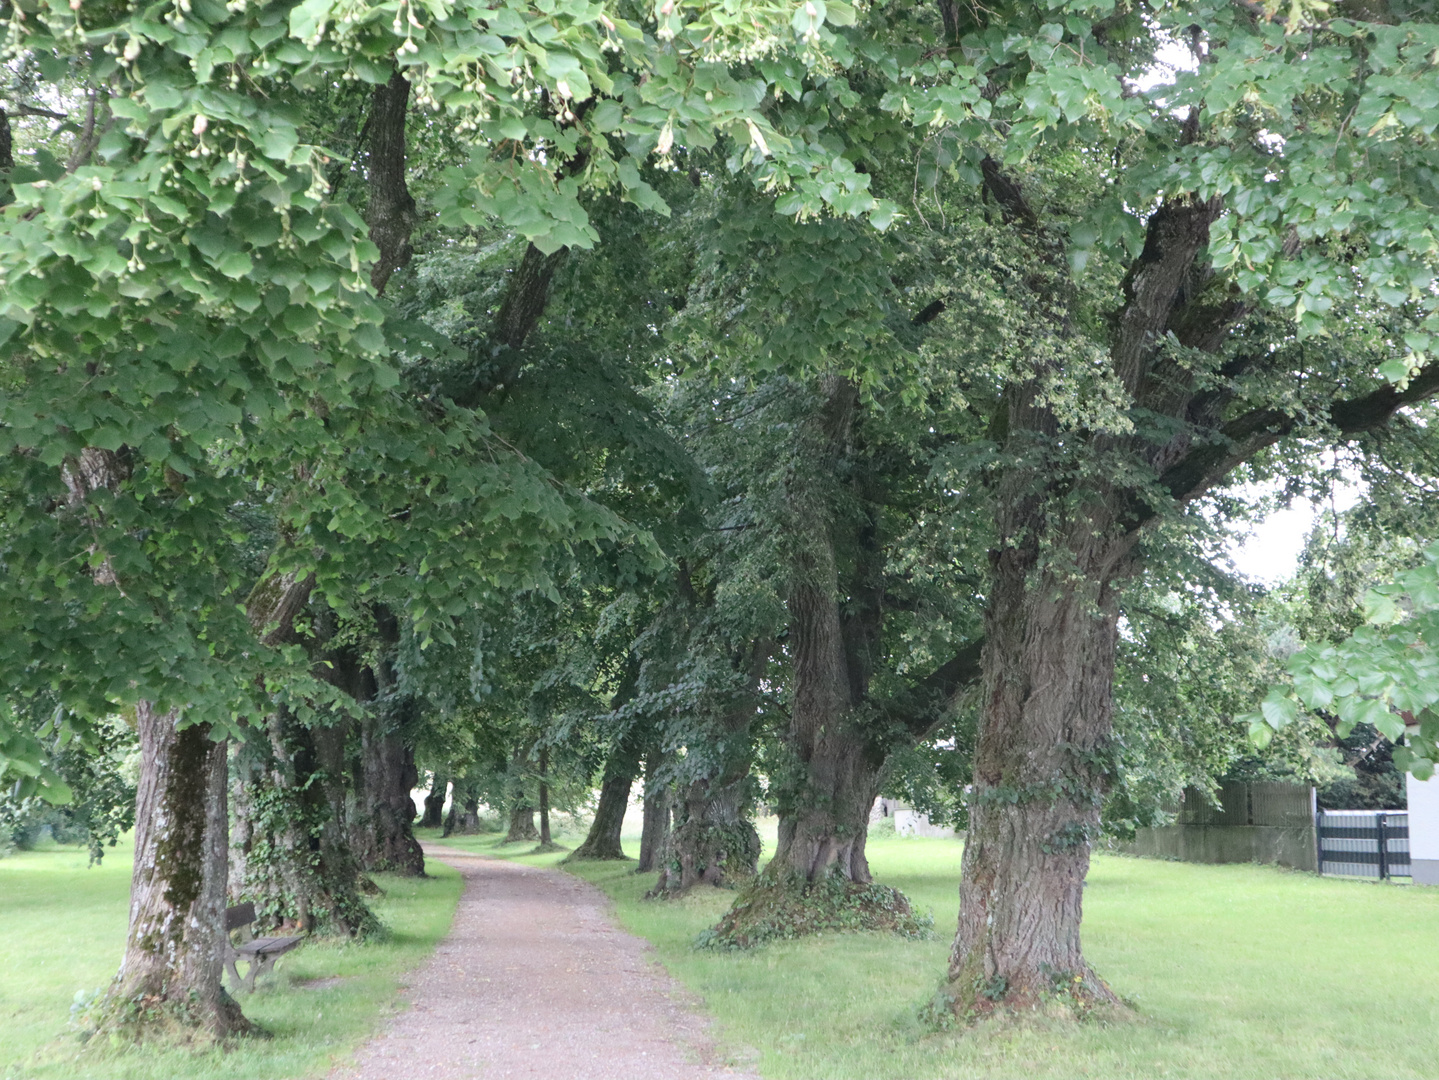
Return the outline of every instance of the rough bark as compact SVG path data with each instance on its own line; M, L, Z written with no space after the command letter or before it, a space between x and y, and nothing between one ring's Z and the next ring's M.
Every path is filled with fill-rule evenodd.
M406 123L410 84L397 69L386 84L377 85L373 91L371 113L367 126L369 136L367 220L370 238L379 249L380 257L371 270L371 281L377 293L382 294L393 272L408 264L412 257L411 237L417 221L417 209L406 182Z
M606 763L596 813L585 840L568 858L575 860L591 859L614 860L625 858L620 839L633 781L640 773L642 746L645 735L641 725L631 722L616 739ZM637 663L630 663L610 707L617 712L632 700L637 687L639 668Z
M409 876L424 876L424 854L412 831L416 813L411 794L419 779L413 748L405 735L412 727L415 703L398 688L392 657L400 638L399 621L386 609L377 606L375 615L380 657L373 666L336 674L340 682L353 686L357 701L370 703L359 721L360 759L354 786L354 809L349 815L351 842L359 863L366 871L387 871ZM355 669L359 660L350 653L340 658L344 666Z
M201 1031L217 1038L244 1032L252 1027L221 985L225 942L223 919L226 896L226 743L212 739L208 724L195 724L180 729L178 712L160 712L143 700L135 707L142 763L138 795L129 927L123 962L100 1008L101 1028Z
M479 833L480 828L478 787L471 781L460 780L455 782L450 811L445 819L443 837L455 834L468 835Z
M626 858L621 843L621 833L631 790L635 777L635 771L623 770L608 776L603 781L595 815L585 840L566 860L622 860Z
M1197 395L1192 373L1171 361L1160 345L1170 334L1191 348L1215 348L1243 309L1205 289L1209 272L1200 260L1220 204L1177 199L1150 216L1145 247L1123 282L1124 301L1109 325L1112 370L1140 407L1180 421L1169 443L1148 443L1143 436L1068 433L1048 405L1041 373L1006 390L1006 466L994 489L997 541L991 559L983 666L983 698L962 874L960 915L949 967L949 991L957 1013L983 1011L1001 1001L1022 1007L1059 994L1082 1006L1117 1003L1116 997L1085 961L1080 940L1083 888L1106 777L1118 615L1118 585L1132 570L1136 532L1127 519L1132 492L1104 479L1093 463L1113 454L1142 459L1158 474L1187 453L1189 437L1181 422L1192 417ZM1006 217L1032 236L1037 266L1062 276L1062 248L996 166L985 173L988 190L1010 210ZM1048 281L1037 268L1031 288ZM1086 466L1090 474L1076 482L1075 470Z
M356 806L351 818L352 845L361 864L367 871L387 871L409 876L424 876L424 854L411 829L415 814L411 792L419 779L413 751L382 715L371 715L360 721L361 773L355 794Z
M798 783L782 800L778 846L766 873L791 876L811 883L833 873L861 885L872 880L864 850L870 809L876 795L884 756L860 725L860 709L865 706L882 616L882 553L872 520L863 510L841 516L836 507L841 495L830 481L840 460L851 452L858 403L858 391L848 380L830 376L822 381L818 408L808 422L789 494L789 528L793 550L789 599L793 692L788 743L801 771ZM836 533L843 528L853 555L842 587L836 551ZM840 603L842 590L849 595L843 612Z
M727 886L745 883L756 875L761 844L751 819L752 800L747 759L742 771L734 768L721 777L694 781L677 793L673 804L674 822L662 851L659 880L650 895L661 896L686 890L696 885Z
M1113 547L1096 538L1086 553L1104 565L1081 567L1088 579L1103 582L1097 590L1073 587L1059 574L1036 567L1040 548L1032 541L999 550L993 578L984 659L984 699L970 805L970 823L963 859L960 920L948 970L952 992L966 1010L1001 999L1023 1005L1060 991L1094 1003L1117 1000L1084 960L1080 940L1083 889L1093 837L1097 836L1103 780L1103 753L1111 731L1112 689L1118 609L1113 580L1119 568Z
M643 810L643 823L639 857L636 872L647 873L657 869L662 854L667 847L671 828L672 791L668 782L656 777L658 752L652 752L646 762L645 770L646 780Z
M503 843L507 844L517 842L538 840L540 835L535 826L534 817L534 807L522 803L513 806L511 810L508 829Z
M439 828L444 824L443 810L448 790L449 780L443 773L435 772L430 790L424 801L424 808L420 824L426 828Z
M361 896L364 883L344 829L343 732L304 726L287 713L271 715L265 735L253 738L236 753L232 783L234 819L231 837L231 898L256 902L261 926L291 926L316 935L363 936L378 930L379 922Z

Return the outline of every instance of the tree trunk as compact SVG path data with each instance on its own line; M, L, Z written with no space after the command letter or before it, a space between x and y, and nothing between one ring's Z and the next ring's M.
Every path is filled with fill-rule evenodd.
M566 860L621 860L627 858L622 850L621 835L634 775L631 770L616 771L603 782L595 816L584 842Z
M509 827L503 843L507 844L524 841L533 841L540 838L534 822L534 807L522 804L518 804L511 808Z
M674 823L661 857L660 876L651 894L656 896L685 890L700 883L719 887L744 883L756 874L761 843L750 817L752 795L747 760L743 770L734 769L716 780L703 779L690 783L679 792L674 803Z
M453 834L468 835L480 832L478 788L474 781L455 780L451 803L451 808L445 820L443 836L448 836Z
M141 701L135 707L142 762L138 794L129 926L124 959L100 1009L101 1028L143 1028L153 1023L161 1033L171 1024L223 1038L252 1028L221 984L226 941L223 920L226 896L227 759L225 742L211 740L209 724L196 724L178 730L178 712L157 713L150 702Z
M329 773L342 759L344 734L300 724L287 714L276 714L269 719L267 739L255 738L241 747L235 762L235 818L231 850L231 892L233 899L255 901L261 926L293 925L309 934L361 937L379 929L379 922L361 896L360 871L338 816L343 813L343 786Z
M422 828L439 828L443 823L443 809L446 799L449 781L442 773L435 772L429 794L425 797L423 815L420 823Z
M398 688L392 657L401 637L398 619L382 605L374 610L380 655L376 664L343 681L357 686L357 700L371 702L360 724L361 757L355 795L355 811L350 821L353 848L364 870L387 871L409 876L425 877L423 850L411 831L417 813L411 794L419 779L413 748L403 735L412 725L415 703ZM358 659L351 653L344 658L348 666L354 666Z
M548 749L542 746L539 756L539 768L540 774L539 787L540 845L547 848L552 845L549 810L549 796L547 779Z
M819 407L806 424L808 440L798 448L795 480L789 493L789 527L793 552L788 604L793 655L793 698L788 743L800 766L800 782L781 796L778 844L767 873L791 875L810 884L833 873L861 885L872 880L864 853L870 809L876 796L884 755L856 724L866 702L880 627L883 557L871 516L839 507L850 500L830 480L841 460L852 458L858 391L848 380L828 376L822 383ZM854 556L842 590L835 536L842 531ZM841 612L841 591L847 594L846 610Z
M1114 546L1079 539L1068 545L1093 589L1075 581L1080 576L1039 568L1039 544L1032 539L1000 549L994 562L983 663L985 696L976 754L968 835L963 858L960 919L949 968L951 993L968 1009L1001 999L1024 1005L1061 989L1084 1000L1112 1003L1117 999L1086 963L1080 945L1082 894L1093 838L1097 835L1104 775L1102 756L1110 734L1118 607L1111 581L1117 567Z
M408 190L406 178L406 122L410 84L397 69L388 81L374 88L370 118L368 166L369 184L367 215L370 238L379 249L380 257L371 270L371 281L378 294L383 294L392 272L409 264L412 257L411 236L418 219L415 201Z
M384 716L371 715L361 722L361 774L351 826L354 850L362 866L368 871L387 871L409 876L424 876L424 854L412 831L415 809L411 793L418 780L413 749L406 745L398 731L385 730L390 724Z
M647 873L657 869L663 852L667 849L671 825L671 810L672 796L670 784L658 776L661 755L659 751L652 751L645 763L646 778L642 833L639 858L636 872Z
M591 859L616 860L625 858L621 843L621 833L633 782L639 773L644 731L640 725L631 722L616 738L607 761L595 816L585 840L568 858L573 860ZM632 700L637 686L638 664L631 663L612 702L612 709L617 710Z

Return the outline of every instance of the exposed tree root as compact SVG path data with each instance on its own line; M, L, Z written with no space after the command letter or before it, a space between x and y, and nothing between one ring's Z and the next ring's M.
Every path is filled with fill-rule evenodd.
M1082 972L1044 970L1023 981L1009 979L1000 975L960 978L943 982L931 1000L920 1009L921 1019L932 1028L946 1030L992 1018L998 1022L1023 1021L1037 1017L1063 1021L1128 1019L1134 1015L1134 1005L1120 998L1089 968Z
M141 994L125 997L113 991L101 995L86 1009L76 1011L74 1021L86 1042L96 1048L105 1045L117 1048L137 1044L161 1044L190 1047L213 1045L238 1037L270 1038L267 1031L244 1016L237 1002L222 990L220 999L212 1009L203 1008L198 1000L180 1000L156 994Z
M733 906L715 927L700 934L696 946L723 949L743 949L778 939L789 939L826 932L887 931L914 939L932 936L933 916L915 914L907 897L897 889L873 883L859 884L834 874L812 884L798 877L782 878L765 873L743 889Z

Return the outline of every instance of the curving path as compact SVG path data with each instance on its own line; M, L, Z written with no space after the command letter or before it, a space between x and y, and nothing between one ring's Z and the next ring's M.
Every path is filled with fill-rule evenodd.
M411 975L405 997L412 1007L390 1019L386 1030L361 1047L354 1064L334 1070L331 1080L495 1080L530 1077L551 1080L664 1080L725 1077L755 1080L754 1075L717 1064L703 1019L684 1003L679 986L645 955L648 944L618 929L608 911L609 900L596 888L562 871L542 869L426 844L427 855L439 858L462 872L464 888L451 930L425 965Z

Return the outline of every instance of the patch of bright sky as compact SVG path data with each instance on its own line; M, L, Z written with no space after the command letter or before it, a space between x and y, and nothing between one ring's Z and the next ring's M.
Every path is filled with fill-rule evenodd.
M1295 498L1287 508L1278 508L1252 527L1246 536L1238 536L1229 546L1227 552L1238 572L1253 580L1273 587L1293 576L1307 540L1321 515L1331 510L1343 513L1358 504L1366 496L1363 485L1354 481L1340 481L1335 487L1330 498L1318 504L1303 498ZM1239 490L1241 496L1254 500L1278 495L1279 487L1275 485L1250 485Z

